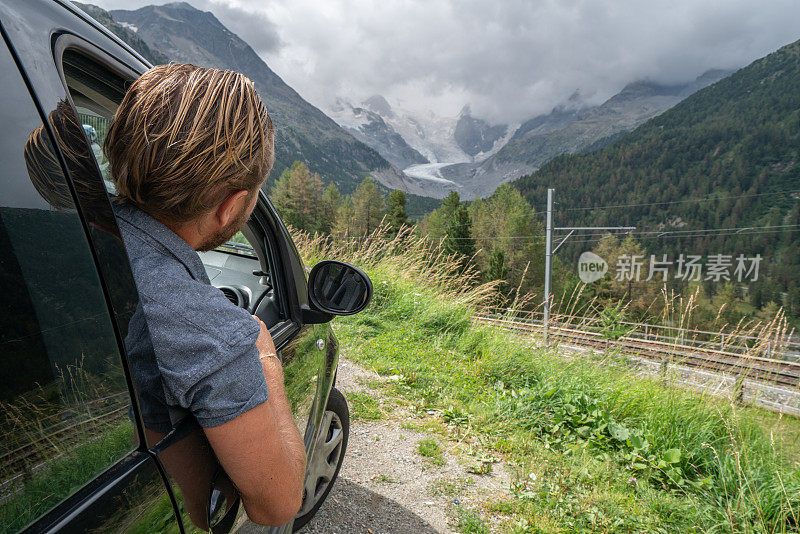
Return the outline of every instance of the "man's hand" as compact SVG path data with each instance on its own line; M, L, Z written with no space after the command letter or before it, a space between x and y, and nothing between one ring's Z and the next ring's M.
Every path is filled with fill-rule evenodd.
M305 447L294 420L286 398L281 364L273 341L264 323L254 316L259 321L261 329L256 341L269 394L268 400L262 404L228 422L216 427L205 428L205 432L213 449L227 473L241 493L245 509L250 519L260 524L280 525L290 520L297 512L301 504L305 469Z

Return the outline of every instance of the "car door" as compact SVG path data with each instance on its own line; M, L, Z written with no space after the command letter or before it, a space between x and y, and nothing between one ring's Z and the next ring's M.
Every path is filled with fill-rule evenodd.
M178 530L173 501L153 456L147 452L141 427L137 424L139 410L124 362L123 337L109 308L109 293L98 273L98 262L92 247L92 234L109 230L87 223L66 170L65 159L55 130L32 93L17 50L12 48L7 28L9 10L0 10L0 77L3 89L0 122L5 127L0 142L0 159L3 169L0 181L0 334L0 361L3 369L0 381L0 419L3 429L0 452L0 532L114 532Z
M137 296L128 265L123 265L124 252L103 185L111 187L99 147L106 127L127 86L146 66L140 59L110 38L100 29L56 5L43 2L18 2L7 5L5 15L27 51L21 63L31 66L30 80L53 124L68 116L66 106L75 111L85 135L79 150L67 145L77 143L76 136L59 136L66 154L95 154L86 158L66 158L82 211L92 229L90 236L120 334L124 339L136 322ZM246 232L251 239L257 257L247 259L241 254L229 254L228 266L235 265L246 276L255 293L263 289L262 281L270 281L271 299L261 295L251 301L251 311L268 323L284 363L288 395L310 457L336 370L337 344L328 326L307 324L330 319L322 314L312 312L308 305L305 270L288 233L266 197L262 195ZM184 528L206 527L209 487L228 488L221 516L236 517L236 499L200 429L190 418L171 415L175 424L158 432L145 428L144 438L149 450L159 461L159 466L167 476L177 508L182 515ZM147 412L151 403L146 392L153 389L152 381L158 380L155 363L134 359L130 367L132 381L137 391L141 410ZM207 269L215 268L206 261Z

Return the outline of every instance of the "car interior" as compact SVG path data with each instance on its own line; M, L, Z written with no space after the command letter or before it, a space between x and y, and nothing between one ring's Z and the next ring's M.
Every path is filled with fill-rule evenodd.
M212 251L198 253L212 284L221 290L230 301L257 316L271 329L282 319L270 268L264 270L261 264L269 264L268 260L261 263L256 252L241 231L230 241ZM247 227L244 232L253 233Z

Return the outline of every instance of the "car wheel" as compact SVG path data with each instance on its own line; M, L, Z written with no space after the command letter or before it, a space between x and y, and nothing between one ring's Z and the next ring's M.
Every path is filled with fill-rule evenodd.
M310 521L323 503L328 495L337 477L344 458L349 434L349 409L345 398L341 392L334 388L330 393L326 407L313 449L304 488L303 504L294 522L293 531L297 531Z

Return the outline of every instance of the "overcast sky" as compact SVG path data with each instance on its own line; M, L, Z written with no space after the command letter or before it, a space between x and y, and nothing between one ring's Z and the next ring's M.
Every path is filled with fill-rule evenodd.
M587 103L599 104L633 80L648 79L663 83L686 83L711 68L735 69L800 38L800 1L792 0L492 0L188 0L194 7L213 12L224 24L250 44L276 73L312 103L326 110L337 96L355 103L377 93L411 111L434 110L438 115L455 116L464 104L470 104L474 115L496 122L520 122L564 102L577 90ZM102 7L132 9L155 2L139 0L93 0Z

